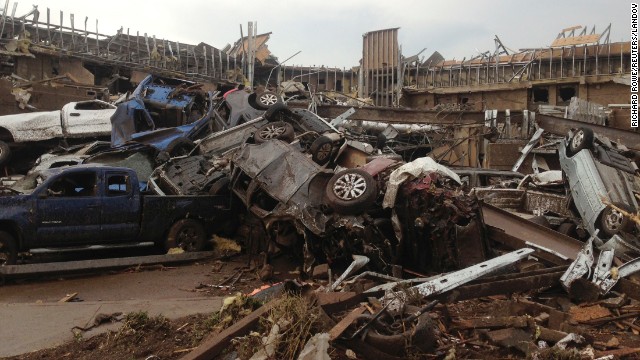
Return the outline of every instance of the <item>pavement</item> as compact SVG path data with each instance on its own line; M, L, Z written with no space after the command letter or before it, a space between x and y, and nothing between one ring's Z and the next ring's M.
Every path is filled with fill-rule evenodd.
M75 338L71 330L75 326L86 327L92 323L97 314L127 313L146 310L150 316L161 314L168 318L173 319L199 313L209 313L219 310L224 297L232 292L203 292L194 290L201 284L216 284L245 263L225 262L221 272L213 260L202 260L178 266L145 269L108 271L97 274L68 276L52 275L35 279L12 281L0 286L0 340L0 357L12 356L52 347ZM82 334L86 338L108 330L116 330L122 323L104 324ZM245 287L234 290L244 292L256 287L251 280L242 278L238 283ZM77 302L59 302L65 295L77 293Z
M0 304L0 317L2 324L0 328L0 338L2 342L0 349L0 357L14 356L42 349L53 347L74 339L72 331L73 326L86 327L93 323L94 317L98 314L111 314L117 312L125 313L140 311L147 311L152 316L161 314L170 319L178 318L199 313L209 313L217 310L221 307L223 297L213 297L209 298L182 298L151 300L92 301L61 303L6 303ZM82 335L87 338L109 330L116 330L121 324L117 322L98 326Z

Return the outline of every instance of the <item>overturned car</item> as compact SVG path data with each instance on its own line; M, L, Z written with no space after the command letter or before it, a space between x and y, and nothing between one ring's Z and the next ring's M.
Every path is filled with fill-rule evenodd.
M631 220L620 210L630 213L637 213L639 208L637 197L640 193L640 179L637 165L625 155L625 149L621 149L605 137L596 136L590 128L579 128L569 134L567 138L562 140L558 148L561 167L567 179L574 205L582 220L587 231L592 235L599 229L599 237L606 239L620 233L635 234L636 244L640 244L637 240L638 231Z

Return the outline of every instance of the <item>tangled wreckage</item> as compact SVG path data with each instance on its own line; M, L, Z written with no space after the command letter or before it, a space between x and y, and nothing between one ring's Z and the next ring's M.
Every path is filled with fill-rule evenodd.
M56 133L27 139L30 157L20 157L25 146L18 132L2 144L5 168L14 172L3 179L0 242L6 277L29 260L20 255L36 247L59 248L149 241L165 249L203 250L211 234L235 239L248 254L264 256L263 270L270 267L271 259L284 255L301 268L305 282L290 279L255 294L296 293L327 318L329 326L313 326L317 334L303 333L297 353L324 359L328 345L347 355L393 359L416 355L446 358L518 354L533 358L617 356L637 353L639 347L602 342L594 328L615 322L620 330L637 334L639 326L625 319L639 318L640 285L632 279L640 268L640 241L638 149L629 149L588 124L546 132L542 121L515 130L531 138L511 171L462 166L449 155L496 141L511 128L499 129L494 119L461 130L443 120L436 124L349 120L356 110L344 108L336 117L324 118L306 108L294 107L275 93L230 89L224 92L205 92L199 84L149 75L127 98L114 105L93 102L73 103L56 114L0 117L0 125L41 118L56 124ZM224 331L212 335L185 357L192 359L214 358L232 339L247 335L262 315L291 301L287 296L271 301ZM257 338L255 358L278 358L292 320L284 316ZM86 207L96 210L96 216L81 216L76 210ZM93 118L68 112L91 108ZM480 297L491 297L495 308L483 307ZM534 165L527 175L517 172L523 163ZM261 280L269 280L274 273L261 270ZM107 135L112 141L85 142ZM544 155L548 170L537 167ZM634 344L622 334L616 341ZM240 296L231 302L242 304L246 297ZM505 297L524 292L529 297Z

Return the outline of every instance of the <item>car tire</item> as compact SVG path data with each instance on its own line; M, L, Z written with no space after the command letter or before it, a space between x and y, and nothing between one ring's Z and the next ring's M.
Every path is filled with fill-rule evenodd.
M268 121L273 122L278 121L282 121L282 115L290 115L293 113L286 104L282 103L277 103L272 106L264 113L263 117Z
M179 138L172 141L167 147L165 151L172 157L187 155L195 148L195 144L191 140L184 138Z
M609 206L607 206L602 212L599 218L598 223L601 237L605 238L609 238L617 234L621 231L627 232L632 230L632 223L630 219L618 211ZM630 213L635 212L628 205L617 202L612 204Z
M213 182L208 191L208 194L216 196L227 195L229 194L229 187L230 181L229 177L225 176Z
M556 231L560 233L571 237L576 237L577 235L576 230L577 226L573 223L567 222L559 225Z
M17 246L15 238L10 234L4 231L0 231L0 266L9 265L15 265L17 262Z
M275 93L271 91L264 91L256 95L255 102L258 108L265 110L269 109L276 104L282 102L279 96Z
M569 142L567 150L568 154L572 156L576 154L580 151L584 149L590 149L593 147L594 135L593 131L589 128L579 128L573 135Z
M373 177L368 173L361 169L347 169L336 174L330 179L325 190L326 197L329 204L336 212L344 214L354 214L362 212L375 202L378 194L376 183Z
M173 224L169 230L165 247L167 251L172 248L178 247L188 252L201 251L206 247L206 233L201 223L193 219L182 219Z
M319 136L311 145L309 150L312 156L312 160L321 166L327 164L331 160L331 156L333 152L333 140L326 136Z
M0 165L6 163L9 159L11 155L11 151L9 146L6 142L2 141L0 141Z
M276 139L281 140L288 143L292 142L295 138L294 128L291 124L284 122L280 121L278 122L272 122L264 125L257 130L254 134L254 141L258 144L263 143L269 140Z

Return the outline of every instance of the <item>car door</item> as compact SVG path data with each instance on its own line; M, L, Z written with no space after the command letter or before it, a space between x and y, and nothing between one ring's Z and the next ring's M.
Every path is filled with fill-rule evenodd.
M98 172L89 170L81 170L81 171L65 172L52 179L41 191L38 195L36 210L37 236L41 244L63 246L67 245L94 244L100 243L102 239L100 228L101 198L97 190Z
M104 195L102 204L101 231L105 236L105 240L109 242L123 242L135 240L138 236L140 223L141 206L140 197L134 195L139 193L133 188L139 184L133 184L129 173L122 171L107 171L105 175L105 180L103 185L104 191Z
M99 100L88 100L90 101L74 102L70 103L64 106L62 110L62 123L64 132L66 136L73 137L102 136L108 136L111 132L111 117L116 110L116 106Z

